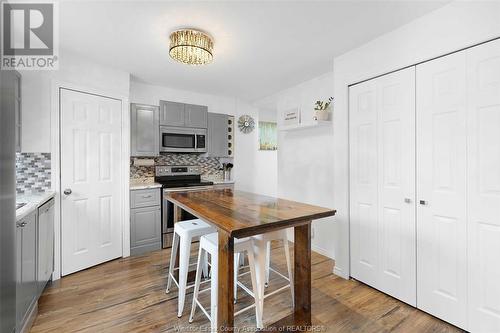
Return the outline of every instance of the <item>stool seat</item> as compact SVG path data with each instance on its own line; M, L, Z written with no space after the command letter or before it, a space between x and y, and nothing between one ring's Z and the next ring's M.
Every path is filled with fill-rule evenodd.
M190 220L178 222L174 224L174 232L178 233L180 236L184 235L188 235L191 237L197 237L211 233L217 231L211 226L207 223L199 219L193 219L195 220Z
M201 243L203 240L204 244L205 250L211 254L218 251L218 232L214 232L209 234L204 235L200 241ZM234 237L234 252L240 252L248 250L246 249L251 249L252 243L250 237L238 239Z

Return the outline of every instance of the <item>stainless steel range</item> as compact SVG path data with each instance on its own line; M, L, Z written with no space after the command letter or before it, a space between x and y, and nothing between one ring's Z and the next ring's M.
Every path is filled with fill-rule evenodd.
M162 184L163 192L164 193L180 191L193 191L208 190L213 188L213 182L206 182L201 180L201 166L155 166L155 181ZM167 248L172 246L174 223L173 204L163 198L162 211L162 247ZM186 211L182 211L181 220L186 220L195 219L196 217Z

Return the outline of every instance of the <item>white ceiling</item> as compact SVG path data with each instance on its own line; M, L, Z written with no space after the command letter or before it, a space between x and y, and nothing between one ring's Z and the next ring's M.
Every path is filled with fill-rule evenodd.
M250 101L266 96L331 70L333 57L345 52L443 5L449 1L303 1L299 2L279 1L234 1L218 2L212 1L190 2L128 1L60 2L60 37L61 47L73 51L96 61L131 73L134 80L181 89L237 97ZM173 62L168 55L168 36L171 31L181 27L192 27L204 30L211 34L215 41L214 62L208 66L192 67Z

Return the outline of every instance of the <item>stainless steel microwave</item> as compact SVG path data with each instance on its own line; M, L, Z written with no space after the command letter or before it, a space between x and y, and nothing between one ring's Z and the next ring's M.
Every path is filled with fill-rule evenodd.
M197 128L176 127L166 126L160 126L160 152L196 153L203 153L207 152L207 129Z

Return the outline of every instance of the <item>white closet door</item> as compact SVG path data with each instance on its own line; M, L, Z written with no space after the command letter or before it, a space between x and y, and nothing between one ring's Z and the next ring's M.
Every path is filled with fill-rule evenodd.
M378 152L378 214L379 228L378 232L379 250L379 289L395 297L412 305L416 306L416 265L415 194L415 67L406 69L377 78Z
M416 300L415 263L415 208L414 204L415 168L415 89L414 68L409 68L350 87L351 202L351 275L355 278L408 303L415 305Z
M434 60L417 66L417 201L417 267L417 307L460 327L465 327L466 323L466 183L466 85L465 52L460 52L455 54Z
M377 168L377 120L376 87L374 79L349 88L350 128L350 197L351 275L357 279L378 288L378 229L379 231L377 204L378 187L377 180L378 175Z
M472 48L467 51L468 83L468 138L468 238L469 316L470 322L469 329L473 332L500 332L500 42L499 40Z

